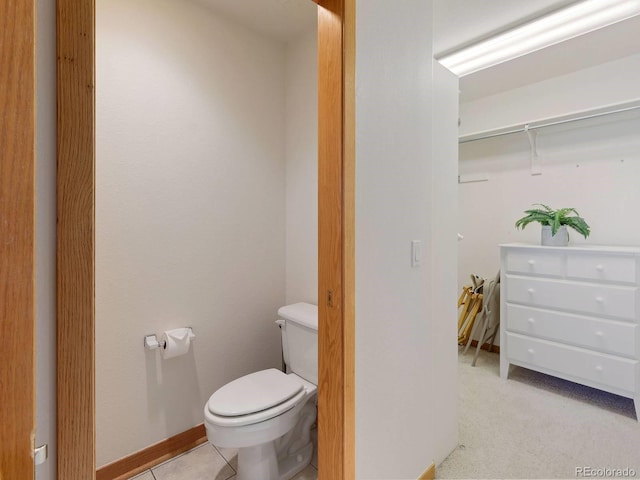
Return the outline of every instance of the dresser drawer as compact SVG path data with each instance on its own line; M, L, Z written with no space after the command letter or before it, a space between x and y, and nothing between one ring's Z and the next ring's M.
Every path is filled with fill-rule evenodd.
M512 273L553 276L562 276L564 272L564 256L556 252L524 251L514 250L508 250L506 254L506 271Z
M637 287L593 284L506 275L506 296L505 301L512 303L518 303L536 307L556 308L598 316L611 317L635 321L636 315Z
M636 330L638 326L630 323L604 320L576 315L515 305L506 304L506 327L509 331L599 350L608 353L633 357L636 355Z
M634 392L636 387L636 374L638 366L638 361L616 357L543 340L535 339L507 332L507 357L514 362L555 372L573 381L587 381L627 392Z
M598 254L577 253L567 257L567 277L570 278L612 282L636 283L636 260L634 256Z

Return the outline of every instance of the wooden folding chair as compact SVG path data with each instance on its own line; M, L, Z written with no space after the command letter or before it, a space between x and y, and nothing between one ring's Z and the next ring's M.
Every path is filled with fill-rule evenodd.
M490 342L488 351L492 350L496 337L499 331L500 319L500 271L497 272L495 279L488 283L485 292L488 295L480 313L480 320L477 324L482 324L480 332L479 339L471 366L475 366L481 347L486 343ZM464 352L466 354L476 330L475 325L468 339Z
M483 295L478 293L471 293L469 301L467 303L466 307L463 311L459 320L458 339L458 345L464 345L470 340L470 334L474 326L476 317L482 306Z
M461 329L465 319L466 319L469 308L471 302L472 288L471 286L463 286L463 290L458 300L458 308L463 305L463 308L459 316L458 325L458 332Z

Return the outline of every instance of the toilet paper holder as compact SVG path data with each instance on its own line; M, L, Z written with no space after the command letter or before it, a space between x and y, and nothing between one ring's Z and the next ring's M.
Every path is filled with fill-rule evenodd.
M150 335L146 335L144 338L144 347L149 350L154 350L160 348L165 348L166 344L164 341L160 342L155 334ZM192 327L187 327L189 330L189 336L192 341L195 339L195 335L193 331Z

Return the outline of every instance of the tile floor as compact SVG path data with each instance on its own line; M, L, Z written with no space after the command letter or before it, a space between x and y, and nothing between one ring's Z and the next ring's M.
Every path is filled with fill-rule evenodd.
M233 449L216 448L209 443L206 443L161 464L130 479L141 480L235 480L237 467L237 450ZM311 431L314 444L314 454L310 464L292 480L317 480L317 429Z

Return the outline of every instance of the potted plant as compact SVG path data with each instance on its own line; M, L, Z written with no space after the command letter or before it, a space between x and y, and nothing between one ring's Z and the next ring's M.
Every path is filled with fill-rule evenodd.
M569 238L567 227L571 227L586 238L590 233L590 227L574 208L563 208L554 210L543 204L534 204L533 206L543 207L525 210L526 215L515 222L516 228L524 229L530 222L537 222L542 225L541 244L548 246L567 246Z

